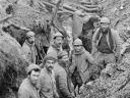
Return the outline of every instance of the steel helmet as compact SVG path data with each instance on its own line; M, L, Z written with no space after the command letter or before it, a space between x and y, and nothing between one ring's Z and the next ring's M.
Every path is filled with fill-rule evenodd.
M43 65L45 65L46 61L49 60L53 60L55 63L57 59L57 54L53 52L48 53L46 56L45 56L43 61Z
M102 17L100 22L103 23L109 23L110 25L110 19L106 17Z
M78 38L74 41L74 45L83 45L81 40Z
M31 31L27 32L26 36L29 38L30 37L35 36L35 33Z
M55 39L57 37L62 37L63 39L63 35L62 34L58 32L59 33L55 33L53 38Z

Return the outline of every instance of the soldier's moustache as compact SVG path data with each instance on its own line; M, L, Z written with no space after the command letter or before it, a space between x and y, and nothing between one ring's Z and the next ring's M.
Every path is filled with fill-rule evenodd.
M47 67L53 69L53 66L49 66Z

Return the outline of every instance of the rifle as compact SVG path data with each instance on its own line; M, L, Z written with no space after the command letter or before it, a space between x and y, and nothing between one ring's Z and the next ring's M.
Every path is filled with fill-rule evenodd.
M37 51L38 56L36 57L36 63L38 63L39 64L42 59L43 62L44 58L43 55L45 56L46 54L45 54L45 51L44 52L42 51L42 53L40 52L40 50L39 50L38 46L35 44L35 47ZM44 54L42 55L42 54Z

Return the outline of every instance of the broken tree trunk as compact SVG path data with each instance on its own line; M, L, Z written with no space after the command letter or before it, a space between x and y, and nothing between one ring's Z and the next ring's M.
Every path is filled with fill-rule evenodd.
M67 33L65 29L64 29L62 25L62 21L59 20L57 16L57 13L61 3L64 1L62 0L60 0L56 5L56 7L52 16L52 25L61 33L62 33L65 38L67 37Z

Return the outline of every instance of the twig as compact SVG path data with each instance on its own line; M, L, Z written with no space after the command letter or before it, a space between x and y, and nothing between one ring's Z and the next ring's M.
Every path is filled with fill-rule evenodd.
M14 17L13 16L13 15L9 16L8 16L0 20L0 24L1 24Z

